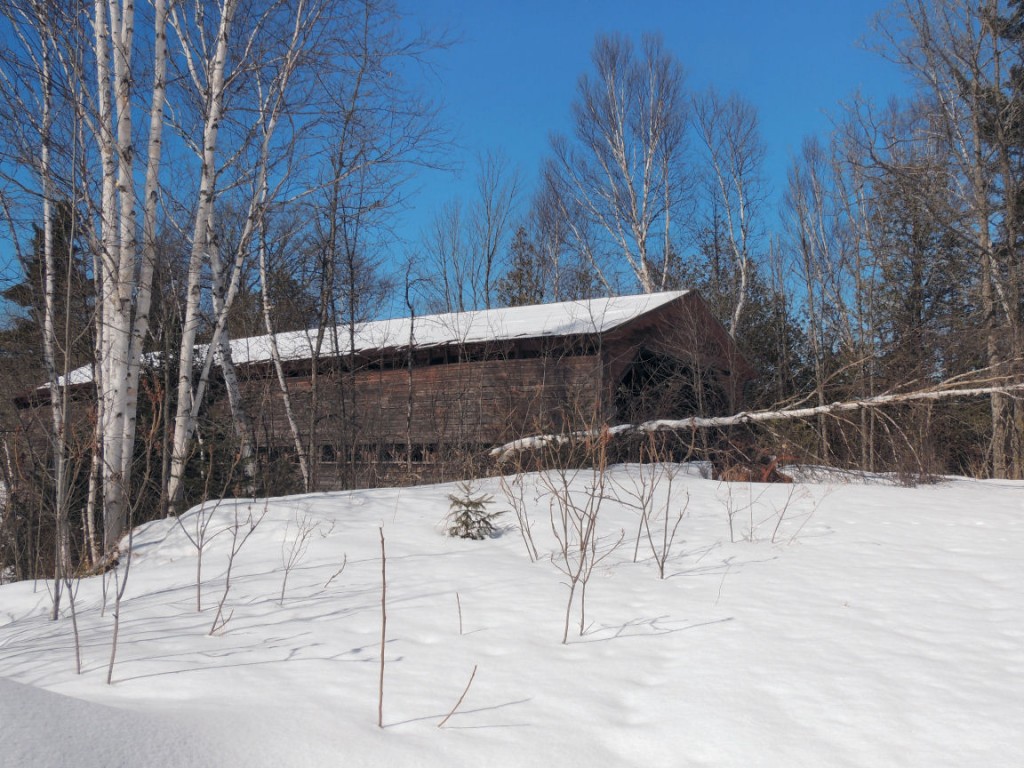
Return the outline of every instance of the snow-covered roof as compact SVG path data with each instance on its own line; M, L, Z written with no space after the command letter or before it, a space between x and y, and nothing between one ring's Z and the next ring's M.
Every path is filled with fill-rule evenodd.
M331 355L338 352L333 346L335 336L342 354L363 354L376 350L413 347L421 349L449 345L507 341L515 339L552 338L607 332L683 296L687 291L659 293L486 310L418 316L360 323L355 326L352 350L348 325L338 326L336 334L328 332L324 337L321 354ZM282 360L309 359L316 343L317 331L312 329L276 334L276 340ZM255 363L271 360L270 336L258 336L231 341L233 361L237 364Z
M450 345L507 341L515 339L554 338L607 332L682 297L687 290L455 313L437 314L358 323L350 341L349 325L338 326L335 332L325 333L320 355L338 354L333 342L336 338L341 354L364 354L378 350L413 347L419 349ZM317 329L277 333L276 341L282 361L309 359L316 344ZM266 335L231 340L232 360L239 365L268 362L272 359L270 337ZM71 372L67 378L71 385L84 384L92 381L92 366L84 366ZM199 359L206 353L207 345L196 348Z

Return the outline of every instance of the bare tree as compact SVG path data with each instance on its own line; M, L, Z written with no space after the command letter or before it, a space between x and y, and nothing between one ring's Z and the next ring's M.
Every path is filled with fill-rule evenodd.
M13 43L0 54L0 120L5 206L12 202L11 185L20 191L10 222L38 221L52 256L45 269L50 280L61 273L52 237L55 205L67 198L80 225L97 292L92 377L97 396L85 535L110 557L125 528L129 504L145 490L132 481L133 468L140 455L136 437L142 364L159 345L165 374L179 375L176 399L165 390L159 403L161 425L171 422L165 409L175 402L174 432L165 444L164 499L180 510L197 423L215 364L222 371L249 490L255 490L254 444L225 328L268 212L337 184L343 189L340 218L351 224L353 209L364 223L402 201L398 192L411 167L437 147L433 108L415 88L395 86L401 66L445 43L406 35L394 4L388 0L335 4L320 0L222 0L214 2L156 0L145 6L119 0L70 5L49 0L16 0L3 8L4 39ZM156 341L150 333L150 312L166 310L153 296L154 274L172 275L179 253L186 253L188 268L162 299L183 293L181 344L165 333ZM39 315L52 344L48 373L55 425L67 428L68 364L54 312ZM344 134L331 173L319 174L320 163L307 161L332 143L336 114L328 97L344 107ZM353 235L344 251L352 264L368 262L366 240ZM340 291L331 286L324 316L336 321ZM238 237L226 235L232 211L241 212ZM353 288L348 292L357 315L369 311ZM59 488L68 488L66 461L58 457ZM175 130L176 141L164 141L165 127ZM169 172L165 160L173 153L179 160ZM57 280L47 295L59 303ZM56 507L65 510L67 494L61 494ZM102 526L91 524L102 508ZM271 336L279 325L271 316Z
M229 622L233 616L233 609L225 617L224 612L225 605L230 592L232 571L237 557L247 540L255 531L267 514L268 509L266 503L258 515L254 513L251 504L247 508L244 520L239 513L239 508L235 506L233 522L226 530L231 532L231 542L225 578L224 590L218 603L217 610L208 633L211 636L222 630Z
M37 237L35 259L42 262L43 282L41 304L32 308L41 315L43 363L46 371L50 411L50 440L53 457L54 507L56 541L55 564L51 617L56 620L59 615L62 590L71 565L68 513L70 484L67 433L68 395L61 386L61 376L67 376L70 345L66 343L70 314L65 312L65 332L58 328L57 305L68 297L58 295L58 259L66 259L65 284L70 288L72 237L66 237L66 253L58 253L55 241L56 189L53 156L55 111L56 49L61 43L58 31L48 22L46 3L10 4L7 11L13 23L12 28L36 89L33 100L39 111L24 109L30 106L11 77L15 74L5 67L0 73L0 90L8 102L23 107L28 130L38 137L38 148L30 162L41 189L42 214L41 243ZM28 258L22 251L16 237L12 237L18 260L27 274L31 269ZM14 236L10 207L4 200L4 208ZM64 352L62 365L59 356L62 347Z
M739 332L752 280L752 273L757 267L754 261L762 232L760 209L765 197L761 175L766 148L760 136L756 109L737 95L724 97L712 88L693 99L694 124L704 151L706 170L704 181L705 198L716 201L712 208L721 220L731 269L725 270L732 278L729 291L732 305L728 328L734 339ZM717 229L718 221L710 224Z
M562 456L551 455L551 460L538 475L539 484L548 500L551 530L557 545L550 557L553 566L568 579L568 592L564 618L562 644L567 643L572 611L578 596L579 634L583 635L586 628L586 604L587 588L595 567L616 549L624 537L624 530L609 542L602 537L599 531L600 509L607 496L607 446L611 437L607 430L585 434Z
M1022 275L1019 244L1024 228L1020 205L1024 174L1019 158L1022 105L1018 83L1020 41L1014 39L1013 24L1019 22L1019 9L998 0L933 0L900 0L878 23L883 53L899 63L911 76L930 109L931 127L945 141L948 198L930 201L930 210L940 224L973 253L980 270L977 292L985 335L985 355L988 366L1018 371L1024 352L1020 298ZM1019 427L1020 401L995 392L991 398L992 470L995 477L1024 477L1024 448ZM901 168L881 156L877 159L886 171L904 179L907 185L915 184L913 169ZM969 216L948 216L949 210L968 210Z
M613 288L601 271L594 272L593 264L597 257L594 229L562 183L555 161L550 158L544 162L539 188L532 200L525 221L524 228L535 250L535 259L530 263L523 263L522 254L512 253L505 280L506 287L510 280L518 282L521 289L512 293L522 293L522 287L536 286L536 300L528 303L585 299L611 293Z
M463 204L457 200L451 200L444 204L435 215L428 231L424 236L423 249L429 254L430 272L439 278L432 284L428 300L430 308L439 312L461 312L475 308L480 280L474 272L476 266L473 255L466 240L466 227L464 223Z
M133 124L134 111L132 57L135 29L134 2L113 2L106 6L97 0L94 19L94 49L97 83L97 121L95 135L102 167L102 190L100 202L100 308L98 320L98 384L103 457L104 549L108 554L114 549L126 525L136 423L138 384L143 340L148 331L154 259L154 232L148 228L140 251L136 227L136 202L133 157L146 156L143 217L148 227L156 221L157 187L160 171L167 60L167 3L163 0L155 2L153 20L154 60L152 86L142 97L148 103L149 133L142 152L136 152Z
M428 269L435 279L431 280L427 299L433 309L445 312L462 312L475 309L490 309L495 302L500 255L508 240L510 225L520 192L521 180L518 170L512 168L503 154L495 150L479 156L476 180L476 197L469 203L454 199L442 206L424 237L423 248L428 256Z
M688 493L683 489L684 502L678 507L678 498L673 498L673 483L679 471L679 466L668 462L671 458L656 434L650 432L639 446L640 463L621 480L613 479L613 494L623 505L637 510L640 515L634 546L633 561L637 563L641 538L646 538L661 579L665 579L665 568L689 501ZM663 518L657 531L659 514Z
M327 160L319 164L309 208L314 222L310 243L315 262L313 283L318 301L318 322L312 350L310 419L307 427L308 455L312 456L326 437L335 455L350 457L359 438L356 417L360 406L354 381L357 364L355 352L357 325L373 315L394 285L379 270L383 255L391 250L399 235L391 230L390 215L404 203L403 187L417 168L442 166L439 151L446 145L436 106L417 84L402 78L403 70L429 68L433 55L448 45L447 37L424 30L410 35L393 0L360 0L337 6L338 17L323 41L335 53L324 65L324 78L330 85L319 106L317 122ZM324 398L330 397L333 420L321 423L319 416ZM326 390L322 369L333 376L334 391Z
M113 562L114 589L113 626L112 630L111 651L108 663L106 681L107 685L111 685L113 681L113 672L115 664L118 646L121 614L123 599L127 586L132 557L133 531L129 530L128 538L127 551L123 553L124 558L123 573L120 560ZM104 608L106 601L106 582L104 582Z
M501 152L490 151L478 158L479 169L477 177L477 198L473 217L471 246L483 264L482 294L484 308L491 308L494 297L494 286L500 251L506 243L510 221L516 205L522 183L518 170L509 168L509 161Z
M835 372L832 364L847 330L849 294L843 283L846 273L842 265L844 252L850 247L851 230L845 217L829 152L818 140L811 139L804 142L800 158L793 163L789 175L789 183L784 200L785 223L790 237L790 247L795 256L797 273L802 281L807 319L806 332L813 361L815 397L819 407L824 406L831 396L829 385ZM831 454L827 420L822 414L818 419L818 453L821 460L828 462Z
M314 519L311 513L307 511L300 516L297 511L294 515L295 530L291 535L292 519L287 522L281 548L283 573L279 604L283 605L289 576L305 557L314 534L318 534L322 538L326 538L333 529L333 524L322 528L322 521Z
M135 439L141 345L148 330L152 272L150 223L156 221L156 184L160 171L166 60L166 1L153 2L152 29L143 36L151 42L150 78L133 69L132 56L137 47L135 5L118 1L94 3L90 20L88 7L34 0L8 5L11 40L19 42L35 73L26 79L27 68L7 59L2 77L6 109L17 108L19 92L36 91L31 103L23 102L19 120L36 129L40 150L36 170L43 170L33 191L42 201L44 222L51 221L58 193L89 211L81 219L84 237L90 244L97 288L95 381L98 399L98 468L102 476L105 550L110 553L124 529ZM137 120L148 118L149 132L145 137L136 136ZM136 228L139 210L143 219L142 237ZM58 274L51 259L46 271ZM52 397L54 408L59 408L60 396ZM65 487L65 469L57 467Z
M684 158L687 112L682 65L665 48L660 36L644 35L638 52L627 38L620 36L598 36L592 55L595 74L580 77L573 109L573 137L555 136L552 140L551 182L565 206L571 205L584 219L568 219L572 235L607 289L616 281L616 269L625 267L644 293L662 289L671 259L670 239L685 192Z
M499 478L500 486L505 498L511 507L516 517L521 536L526 547L531 562L539 561L539 554L535 543L533 539L532 522L529 515L529 505L527 501L524 469L521 462L517 462L514 475L507 475L503 473Z
M287 95L301 57L311 43L322 6L301 0L285 14L284 0L261 12L249 11L233 33L238 0L222 0L215 15L208 16L203 3L197 4L190 18L175 9L173 23L183 48L188 75L199 101L199 127L202 138L195 146L201 161L198 205L195 212L179 360L179 377L168 498L174 508L181 504L185 463L213 362L216 358L224 372L236 428L250 476L252 472L248 426L225 332L228 314L238 290L245 260L262 224L271 194L268 178L274 159L276 129L289 103ZM253 88L256 92L255 171L250 180L246 220L231 262L222 261L216 232L215 215L219 176L225 171L225 163L218 160L218 142L233 88ZM214 324L210 346L197 381L193 382L197 335L201 321L203 271L208 263L211 274ZM235 166L244 143L227 162ZM229 70L229 54L237 44L239 48ZM280 41L276 47L267 41Z

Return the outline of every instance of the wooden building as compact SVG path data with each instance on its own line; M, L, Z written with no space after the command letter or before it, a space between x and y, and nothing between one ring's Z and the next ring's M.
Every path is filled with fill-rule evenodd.
M745 383L753 378L753 371L696 292L683 291L398 319L333 328L319 340L318 365L312 363L318 342L314 331L279 334L276 338L294 415L321 487L373 484L411 473L421 479L445 479L465 473L465 462L482 459L488 449L526 435L661 418L732 413L740 407ZM294 444L270 355L268 336L232 341L232 350L251 413L257 415L257 442L264 451L287 451Z
M465 475L473 462L478 470L489 448L524 436L659 418L725 414L740 409L744 386L754 373L696 291L681 291L532 306L405 318L275 335L293 419L308 458L315 486L323 489L415 480L443 480ZM268 464L287 464L295 452L295 441L271 352L271 339L267 336L233 340L230 346L249 414L253 421L257 448ZM23 409L41 407L45 389L18 401ZM212 416L227 422L226 396L212 402ZM76 371L75 388L89 388L88 376Z

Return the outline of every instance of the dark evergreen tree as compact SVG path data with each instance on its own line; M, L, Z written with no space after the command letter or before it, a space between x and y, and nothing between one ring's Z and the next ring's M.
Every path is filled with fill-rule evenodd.
M806 339L785 291L773 289L755 263L748 280L743 323L735 337L736 343L758 375L745 394L745 408L767 408L779 405L812 388L813 373L808 364ZM724 240L714 226L697 234L697 252L688 257L671 259L675 269L666 282L669 287L677 289L693 289L698 290L713 313L728 330L739 282L731 260L723 257Z
M543 267L538 250L525 227L521 226L517 229L509 248L509 268L505 275L496 282L496 291L500 306L522 306L542 303L545 299L546 291L546 280Z
M68 345L71 366L75 367L89 359L92 350L91 337L92 328L93 288L83 254L76 241L75 213L69 201L59 201L54 205L53 234L55 311L54 322L58 354ZM45 376L42 361L44 304L46 277L43 228L34 224L31 248L21 261L22 279L0 293L1 297L21 309L10 316L6 328L0 331L0 361L5 365L12 364L42 380Z
M941 187L943 174L921 162L918 185L912 189L895 182L892 176L884 176L875 181L872 211L875 254L878 267L873 293L874 310L877 315L878 380L881 388L887 390L912 382L938 382L961 371L977 368L985 364L980 354L981 338L973 338L972 318L976 313L969 287L977 281L975 262L947 227L941 226L927 210L928 201L944 198L947 194Z

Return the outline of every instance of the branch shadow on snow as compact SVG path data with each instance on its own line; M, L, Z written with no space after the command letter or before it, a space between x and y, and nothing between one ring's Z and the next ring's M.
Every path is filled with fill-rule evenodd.
M669 617L664 615L651 618L637 618L618 624L603 624L597 628L588 627L582 639L575 640L573 644L609 642L617 639L630 638L656 637L698 629L704 627L731 622L734 617L728 617L696 623L686 623L679 626L670 626L679 623L666 621ZM590 637L600 633L605 633L603 637Z
M227 663L223 663L223 659L236 655L247 653L248 649L227 650L218 652L189 653L192 658L196 657L210 659L211 663L205 666L191 665L162 671L123 676L118 676L117 683L201 672L218 672L228 669L277 665L289 662L332 662L366 664L379 664L379 658L371 655L362 655L366 647L356 647L339 653L324 655L307 655L302 652L317 647L324 647L322 642L291 647L284 655L270 659L264 658ZM166 656L149 659L138 659L126 662L126 665L135 662L168 660ZM387 663L398 663L405 660L404 656L387 657ZM398 640L387 640L389 645ZM265 644L260 649L265 652Z
M500 710L510 707L528 703L533 699L528 697L495 705L466 709L459 709L452 717L461 717L477 713ZM382 726L386 729L419 722L430 721L436 722L445 717L448 712L440 712L435 714L407 719L390 723L386 723ZM445 729L480 729L503 728L516 728L529 727L532 723L496 723L492 724L467 726L445 725Z

